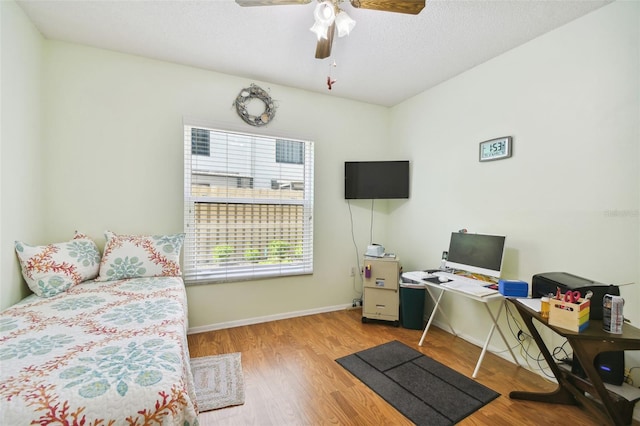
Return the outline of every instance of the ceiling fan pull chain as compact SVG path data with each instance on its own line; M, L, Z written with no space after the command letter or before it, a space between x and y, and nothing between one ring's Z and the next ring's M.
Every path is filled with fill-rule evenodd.
M329 74L327 78L327 82L328 90L332 90L332 87L335 82L336 84L336 79L332 79L332 73L333 69L337 67L335 60L329 66Z

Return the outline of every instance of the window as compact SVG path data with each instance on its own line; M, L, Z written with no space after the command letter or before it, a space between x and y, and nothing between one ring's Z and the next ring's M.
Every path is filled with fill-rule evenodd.
M206 129L192 128L191 131L191 153L194 155L201 155L208 156L210 152L210 146L209 133Z
M313 273L313 143L308 141L288 140L185 125L184 131L185 157L185 204L184 219L185 223L184 276L187 284L248 280L277 276L308 274ZM279 161L279 155L284 155L285 161Z
M281 163L304 164L304 142L285 140L276 140L276 162Z

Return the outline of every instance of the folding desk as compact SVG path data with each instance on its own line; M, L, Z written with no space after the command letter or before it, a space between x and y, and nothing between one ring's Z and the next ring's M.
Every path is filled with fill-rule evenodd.
M491 326L475 368L472 377L476 378L481 364L488 348L489 343L495 330L497 330L516 364L520 365L517 359L507 341L498 323L498 320L505 305L505 298L499 293L483 296L478 296L473 294L450 288L425 280L419 281L425 284L427 292L434 301L435 305L426 325L419 343L419 347L423 345L426 336L435 316L436 311L440 311L450 329L454 335L457 335L444 311L441 308L440 303L445 293L455 294L484 304L487 312L492 321ZM494 314L490 306L493 302L500 303L496 313Z

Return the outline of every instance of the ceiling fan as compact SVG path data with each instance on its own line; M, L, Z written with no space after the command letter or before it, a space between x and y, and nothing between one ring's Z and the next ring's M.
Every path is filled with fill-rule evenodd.
M337 28L339 37L347 35L355 25L355 21L349 17L339 6L344 0L319 0L314 13L315 23L311 29L318 36L315 57L319 59L327 58L330 54L334 36ZM350 0L351 6L358 8L408 14L418 14L425 7L425 0ZM313 0L235 0L238 5L245 7L280 5L310 4Z

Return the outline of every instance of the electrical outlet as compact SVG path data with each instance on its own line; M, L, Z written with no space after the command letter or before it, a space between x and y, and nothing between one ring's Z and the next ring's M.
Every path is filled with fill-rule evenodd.
M350 276L353 277L355 276L355 270L356 270L355 266L351 266L350 271Z

